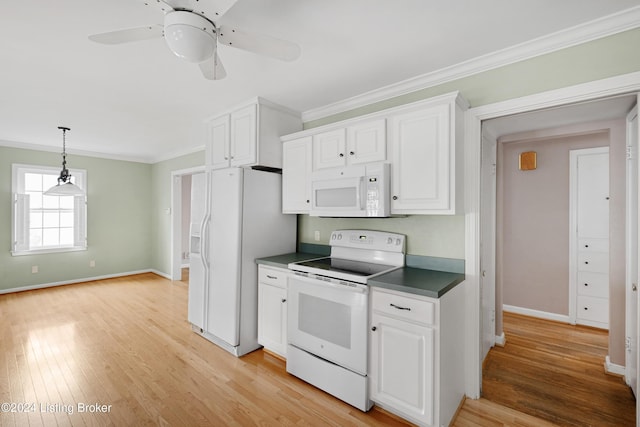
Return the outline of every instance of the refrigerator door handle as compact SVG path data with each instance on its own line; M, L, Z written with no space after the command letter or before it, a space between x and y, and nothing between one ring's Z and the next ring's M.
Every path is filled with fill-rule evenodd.
M203 265L206 273L208 273L209 266L208 259L209 261L208 247L209 221L210 215L207 213L203 219L201 226L201 236L200 243L201 261Z

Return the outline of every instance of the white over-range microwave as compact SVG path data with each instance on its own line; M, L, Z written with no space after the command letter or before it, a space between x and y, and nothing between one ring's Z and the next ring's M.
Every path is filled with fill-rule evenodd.
M333 168L312 172L311 181L312 196L310 214L312 216L337 217L390 217L389 163L371 163L364 165L353 165L340 168Z

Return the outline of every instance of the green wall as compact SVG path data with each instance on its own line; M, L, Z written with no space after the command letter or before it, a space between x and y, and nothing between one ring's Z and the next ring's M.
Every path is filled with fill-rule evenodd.
M152 240L149 220L151 201L149 190L151 186L151 165L140 163L71 155L67 157L69 167L87 170L87 227L88 249L84 251L16 256L11 256L11 214L12 204L11 183L12 179L11 164L16 163L52 166L61 165L61 156L57 153L6 147L0 147L0 249L0 290L117 274L148 269L151 261L150 249ZM39 272L33 275L30 268L38 265ZM95 267L89 268L89 260L95 260Z
M495 69L358 108L328 117L305 123L305 129L309 129L454 91L458 91L474 107L619 75L640 71L640 56L637 50L640 45L640 29L635 29ZM300 242L328 244L329 230L343 228L370 228L407 234L407 253L417 255L464 259L464 217L416 216L400 219L331 219L302 216L299 220L298 236ZM316 242L313 235L315 230L320 231L320 241Z

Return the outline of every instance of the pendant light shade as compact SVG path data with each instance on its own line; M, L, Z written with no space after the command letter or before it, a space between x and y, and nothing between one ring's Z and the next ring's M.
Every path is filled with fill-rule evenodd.
M58 178L58 183L46 191L43 195L60 196L68 196L85 195L84 190L71 182L71 175L66 166L66 131L70 130L70 128L64 127L58 127L63 133L63 150L62 154L63 160L62 165L62 169Z

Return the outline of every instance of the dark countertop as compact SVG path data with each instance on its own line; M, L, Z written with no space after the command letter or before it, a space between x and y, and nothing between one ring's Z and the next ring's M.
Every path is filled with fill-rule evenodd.
M440 298L447 292L466 279L464 274L408 267L405 267L367 280L369 286L388 289L435 298Z
M410 267L405 267L373 278L368 281L369 286L395 290L412 294L421 295L433 298L439 298L465 279L465 274ZM292 253L256 259L256 263L269 266L286 269L289 263L324 257L323 255L301 252Z

